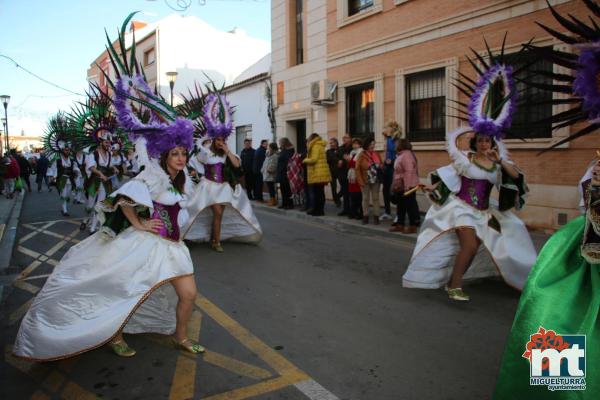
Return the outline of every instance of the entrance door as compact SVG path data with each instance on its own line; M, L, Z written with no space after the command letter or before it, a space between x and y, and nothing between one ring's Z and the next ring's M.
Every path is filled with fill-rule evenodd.
M296 130L296 151L302 154L305 154L307 150L306 133L306 120L295 120Z

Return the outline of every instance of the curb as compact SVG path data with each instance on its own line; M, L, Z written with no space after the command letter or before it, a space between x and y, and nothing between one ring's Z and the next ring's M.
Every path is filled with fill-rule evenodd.
M317 223L331 227L338 231L351 233L368 236L376 236L394 239L415 245L417 238L417 234L407 234L388 232L386 225L386 230L377 228L373 225L365 225L351 222L344 217L332 216L318 216L320 217L311 216L298 210L286 210L257 203L252 204L254 210L306 221Z
M0 242L0 305L2 303L18 274L16 269L10 267L10 264L15 243L17 234L17 229L24 201L25 193L24 193L17 196L10 213Z

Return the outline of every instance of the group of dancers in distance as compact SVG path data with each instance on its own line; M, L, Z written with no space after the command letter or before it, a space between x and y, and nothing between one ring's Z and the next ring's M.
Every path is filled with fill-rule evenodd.
M41 361L61 359L107 344L121 357L136 354L123 339L122 333L154 332L172 335L173 344L195 354L204 350L185 335L196 291L190 254L181 239L210 240L215 250L222 251L220 240L227 236L258 240L262 232L237 181L240 160L228 149L225 140L232 129L230 107L219 93L189 97L181 107L171 107L151 91L134 60L120 59L109 42L117 77L112 96L90 105L76 125L82 139L74 139L70 154L55 133L57 162L61 177L80 163L65 161L86 150L76 145L83 142L89 148L82 171L88 196L94 195L96 217L106 234L95 234L70 249L48 279L21 323L14 347L16 356ZM528 189L523 172L514 164L502 140L520 103L538 100L519 97L515 76L523 71L506 63L503 50L471 61L476 77L461 74L459 88L468 100L459 104L465 125L447 135L447 150L452 163L431 173L431 183L420 186L432 200L403 280L405 288L445 289L452 301L469 301L469 295L463 290L463 280L499 274L509 286L523 290L502 363L495 393L497 399L593 398L600 389L600 161L593 159L579 186L583 214L552 235L538 256L524 224L510 209L522 209ZM590 11L591 25L572 16L564 17L549 7L556 19L569 33L560 33L541 24L542 28L574 49L572 53L526 44L521 51L571 69L571 74L550 73L558 85L544 85L528 78L519 82L544 91L570 92L570 97L551 101L571 106L569 111L553 116L552 122L565 126L577 125L577 130L554 147L600 129L600 28L596 20L600 15L600 7L592 0L583 0ZM552 390L530 384L528 350L552 348L556 338L531 339L541 326L559 333L587 336L587 389L582 391ZM136 175L114 190L111 146L115 143L135 151ZM196 184L188 172L189 165L200 165L204 177ZM492 263L474 263L481 247L488 251ZM111 103L103 113L95 114L103 103ZM500 192L497 200L490 195L494 187ZM201 132L203 138L194 142L194 132ZM130 15L120 31L123 37Z

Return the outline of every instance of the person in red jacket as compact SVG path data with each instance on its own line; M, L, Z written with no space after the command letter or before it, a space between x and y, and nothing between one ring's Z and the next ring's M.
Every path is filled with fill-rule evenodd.
M16 179L20 176L20 169L18 163L16 159L13 155L14 151L11 151L11 153L5 157L4 162L6 166L6 170L5 183L7 191L6 192L6 197L10 199L14 197L15 189L15 183Z

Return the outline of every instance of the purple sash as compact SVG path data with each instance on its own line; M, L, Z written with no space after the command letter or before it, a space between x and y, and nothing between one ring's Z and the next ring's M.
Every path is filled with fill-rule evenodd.
M175 241L179 241L180 235L179 227L177 222L178 214L181 208L178 203L171 205L166 205L159 203L153 201L154 210L151 218L162 221L163 226L158 233L161 237Z
M485 179L471 179L461 175L461 186L460 190L457 194L457 197L464 201L468 204L480 210L486 210L489 206L489 200L493 184Z
M223 171L224 163L217 163L215 164L205 164L205 177L210 180L219 183L223 183L224 181Z

